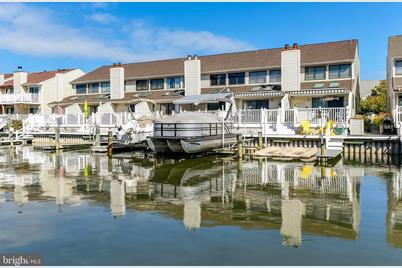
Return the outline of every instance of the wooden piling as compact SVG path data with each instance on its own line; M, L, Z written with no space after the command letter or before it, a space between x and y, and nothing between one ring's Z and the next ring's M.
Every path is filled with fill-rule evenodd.
M57 127L55 129L55 145L56 151L59 151L60 149L60 129L61 128Z
M96 125L95 130L96 132L95 136L95 140L94 145L96 146L100 146L100 126L98 125Z
M14 147L13 136L13 129L10 125L9 128L9 137L10 147Z
M112 151L113 139L113 135L112 130L109 130L108 133L108 139L107 152L108 156L112 156Z
M258 148L259 150L263 149L263 143L262 132L258 132Z
M239 159L243 159L243 146L242 141L243 143L242 134L237 134L237 143L238 157Z

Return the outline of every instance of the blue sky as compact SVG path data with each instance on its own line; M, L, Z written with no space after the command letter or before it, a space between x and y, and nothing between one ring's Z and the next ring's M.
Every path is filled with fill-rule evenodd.
M165 58L182 57L188 54L207 54L266 48L281 47L285 43L294 43L305 44L350 39L359 39L362 79L383 79L385 75L385 64L388 36L402 34L402 3L14 3L0 3L0 73L8 73L14 71L19 65L28 71L38 71L62 68L80 68L85 71L90 71L99 66L119 61L124 63Z

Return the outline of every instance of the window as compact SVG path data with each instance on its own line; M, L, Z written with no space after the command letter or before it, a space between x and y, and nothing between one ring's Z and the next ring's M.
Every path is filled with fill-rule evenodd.
M76 85L76 94L86 94L86 85L84 84L80 84L82 85Z
M101 85L101 93L109 93L110 91L110 82L102 82Z
M183 88L184 86L183 77L172 77L167 79L167 88L172 89L176 89Z
M226 104L225 102L218 102L214 103L207 103L207 110L225 110Z
M350 78L351 76L351 65L349 64L344 64L342 65L334 65L330 66L329 71L329 77L330 79L345 78Z
M6 114L14 114L14 108L6 108L6 112L5 110Z
M312 98L312 108L318 108L320 107L325 108L344 107L344 97L339 97L329 100L324 99L326 98Z
M311 80L322 80L326 79L326 67L324 66L321 66L317 67L306 67L305 70L305 79L306 81Z
M150 89L148 87L148 80L137 80L136 83L136 90L138 91L142 91Z
M88 108L90 114L95 113L97 113L98 109L98 106L88 106L89 110Z
M39 113L39 108L29 108L29 113L31 114L35 114Z
M254 100L252 101L246 101L245 104L245 109L256 109L269 108L269 100Z
M6 90L6 94L13 94L14 92L14 88L7 88Z
M269 73L269 82L273 83L277 82L281 82L281 70L270 70Z
M94 84L89 84L88 87L88 93L99 93L99 83L92 83Z
M250 72L249 75L249 83L252 84L266 83L266 78L267 72L265 71L257 71L255 72Z
M243 72L239 73L231 73L227 76L229 76L229 84L232 85L240 84L244 84L245 78L245 73Z
M29 87L29 93L35 94L39 94L39 87L37 86L33 87Z
M398 75L402 75L402 60L398 60L400 61L395 61L395 74Z
M164 79L152 79L151 82L151 90L156 90L165 88L164 87Z
M215 75L210 75L210 82L211 86L224 85L226 85L226 74L213 74Z

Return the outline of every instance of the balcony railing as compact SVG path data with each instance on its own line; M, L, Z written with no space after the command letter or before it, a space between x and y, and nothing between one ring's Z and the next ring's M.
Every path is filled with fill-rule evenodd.
M8 104L27 103L39 103L39 96L38 94L30 93L23 93L19 94L4 94L0 95L0 104Z

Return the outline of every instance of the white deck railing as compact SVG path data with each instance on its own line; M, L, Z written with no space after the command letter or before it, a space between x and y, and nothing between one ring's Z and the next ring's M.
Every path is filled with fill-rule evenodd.
M23 121L23 128L25 131L34 132L57 127L66 128L76 128L80 129L84 131L88 131L90 127L98 125L102 128L114 128L123 125L132 119L133 119L133 115L128 112L123 112L119 113L101 113L93 114L87 118L83 113L72 114L58 115L40 115L42 114L29 115L27 119Z
M39 96L38 94L28 93L23 93L19 94L1 94L0 97L0 104L4 104L23 103L39 103Z
M395 126L398 128L400 127L400 123L402 122L402 106L398 106L397 104L393 110L393 117Z
M332 121L336 123L347 123L347 107L342 107L340 108L305 108L283 109L261 109L239 110L233 113L231 117L234 123L245 124L278 123L276 122L285 123L291 123L300 124L304 121L308 121L312 124L320 124L321 117L320 116L320 111L323 118L324 118L324 122L328 121Z

